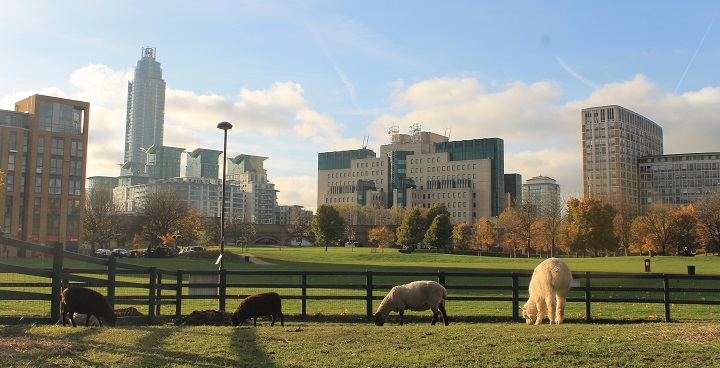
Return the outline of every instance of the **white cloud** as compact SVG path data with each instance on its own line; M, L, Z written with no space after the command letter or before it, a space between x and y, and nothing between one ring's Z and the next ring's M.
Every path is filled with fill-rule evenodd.
M499 137L505 142L505 173L521 173L523 180L542 175L556 179L566 193L582 193L580 111L587 107L617 104L637 112L658 123L664 129L665 153L720 151L716 138L720 130L717 120L720 115L720 87L708 87L679 96L666 92L640 74L631 80L601 86L586 99L561 103L562 90L558 84L550 82L523 83L517 81L498 90L481 85L475 78L441 78L428 80L404 87L401 82L395 82L393 106L400 112L383 115L372 123L370 129L376 138L386 137L387 129L390 125L398 125L404 134L412 123L420 123L424 131L431 131L442 134L449 130L451 140Z
M555 178L566 193L576 194L582 192L580 110L585 107L618 104L648 117L664 128L665 153L720 151L717 141L720 130L717 120L720 115L720 87L708 87L678 95L664 91L641 74L630 80L601 86L586 99L562 102L563 91L559 85L551 81L528 83L520 81L502 86L484 85L473 78L437 78L406 85L401 81L392 82L392 100L382 116L378 117L365 128L371 139L368 147L379 153L379 145L389 143L387 128L396 124L404 134L413 123L420 123L423 130L443 134L449 131L451 140L499 137L505 141L505 172L522 174L524 180L540 175ZM215 127L221 121L230 121L235 126L228 133L228 157L242 153L268 157L265 164L271 182L277 184L279 204L299 204L315 210L317 202L317 153L362 147L361 138L344 136L347 127L327 112L317 111L305 97L302 86L293 82L277 82L262 90L241 89L237 96L231 97L180 90L167 89L165 144L188 149L205 148L221 150L223 133ZM79 69L70 75L67 89L52 87L31 91L15 91L0 98L0 108L12 110L15 102L37 93L91 102L88 176L117 176L123 157L127 82L132 76L129 70L116 71L104 65L90 65Z

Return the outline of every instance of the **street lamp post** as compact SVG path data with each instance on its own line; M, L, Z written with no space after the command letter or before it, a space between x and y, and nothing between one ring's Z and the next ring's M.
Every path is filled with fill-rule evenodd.
M219 263L219 269L222 270L224 269L224 247L225 241L224 234L225 212L225 189L226 177L227 155L227 130L232 129L232 125L228 122L223 121L218 124L217 128L224 131L223 161L222 184L221 207L221 229L220 234L221 238L220 249L220 254L218 259Z

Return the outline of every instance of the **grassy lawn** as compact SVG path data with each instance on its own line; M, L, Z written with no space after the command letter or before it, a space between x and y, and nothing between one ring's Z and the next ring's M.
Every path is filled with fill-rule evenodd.
M401 326L395 324L379 327L366 323L318 323L289 321L283 326L270 327L266 320L255 327L204 327L140 326L109 328L75 328L56 326L0 326L0 366L7 367L249 367L611 367L673 367L720 366L720 325L712 323L576 324L529 326L522 323L452 323L448 326L411 323Z
M308 303L308 320L301 319L299 300L288 298L282 302L287 325L270 327L267 320L260 320L257 327L196 327L165 324L150 326L121 325L115 328L72 328L53 325L0 325L0 366L5 367L227 367L495 367L605 367L609 366L654 367L720 366L720 310L717 306L671 305L674 323L664 323L663 304L635 303L592 303L594 323L584 324L584 303L568 303L565 324L559 326L533 326L508 321L513 312L509 302L467 302L452 300L446 302L451 326L429 326L429 312L408 312L405 326L398 326L395 312L384 327L377 327L364 318L365 306L362 300L314 300ZM246 262L239 248L227 247L226 268L230 270L393 271L459 272L532 270L542 259L484 257L430 253L401 254L394 249L374 252L369 248L311 248L253 246L249 252L270 265ZM695 266L698 275L720 275L720 257L651 257L651 273L686 274L688 265ZM566 258L573 272L616 272L643 273L645 257ZM165 259L123 259L119 261L168 270L216 270L215 260L218 253L210 251L203 255ZM48 309L47 301L0 302L0 314L21 316ZM29 267L49 269L53 265L50 259L2 259L0 261ZM194 310L217 309L217 302L198 300L182 308L185 315ZM352 277L316 277L312 282L329 283L363 282ZM275 276L262 282L293 283L292 276ZM95 268L84 263L68 261L65 268ZM140 289L118 288L118 295L147 292ZM0 273L0 282L17 282L12 274ZM249 288L229 290L229 295L261 291ZM375 283L391 284L400 280L377 276ZM143 282L138 276L122 275L117 280ZM337 295L365 292L337 289ZM172 314L172 306L164 306L162 315ZM466 291L450 289L450 295L463 295ZM506 282L484 277L481 283ZM447 279L450 284L463 284L463 279ZM228 300L228 309L233 310L237 300ZM288 288L283 294L289 296L299 292ZM583 290L572 290L571 295L581 296ZM619 293L608 293L612 297L628 297Z

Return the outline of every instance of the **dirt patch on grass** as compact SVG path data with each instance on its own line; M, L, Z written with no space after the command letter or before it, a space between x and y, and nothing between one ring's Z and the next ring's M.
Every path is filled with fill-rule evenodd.
M3 348L0 351L0 360L5 357L14 357L20 354L27 356L32 356L38 354L44 354L50 351L58 352L72 349L72 344L66 341L33 338L14 335L16 336L0 336L0 344Z
M690 323L668 326L668 328L661 329L653 333L653 336L659 335L658 337L668 340L674 340L684 344L690 342L702 345L716 345L720 339L720 325L695 325Z

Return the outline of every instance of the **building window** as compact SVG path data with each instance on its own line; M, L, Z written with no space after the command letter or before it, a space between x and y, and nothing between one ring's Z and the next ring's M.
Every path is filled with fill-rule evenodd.
M14 151L12 150L16 151L17 149L17 132L10 132L9 141L9 150Z
M71 143L71 151L70 153L71 157L83 157L84 149L84 142L82 141L73 140Z
M51 145L51 154L54 155L61 155L61 157L64 153L64 139L62 138L52 138Z
M62 194L62 179L60 178L50 178L49 181L49 194Z

